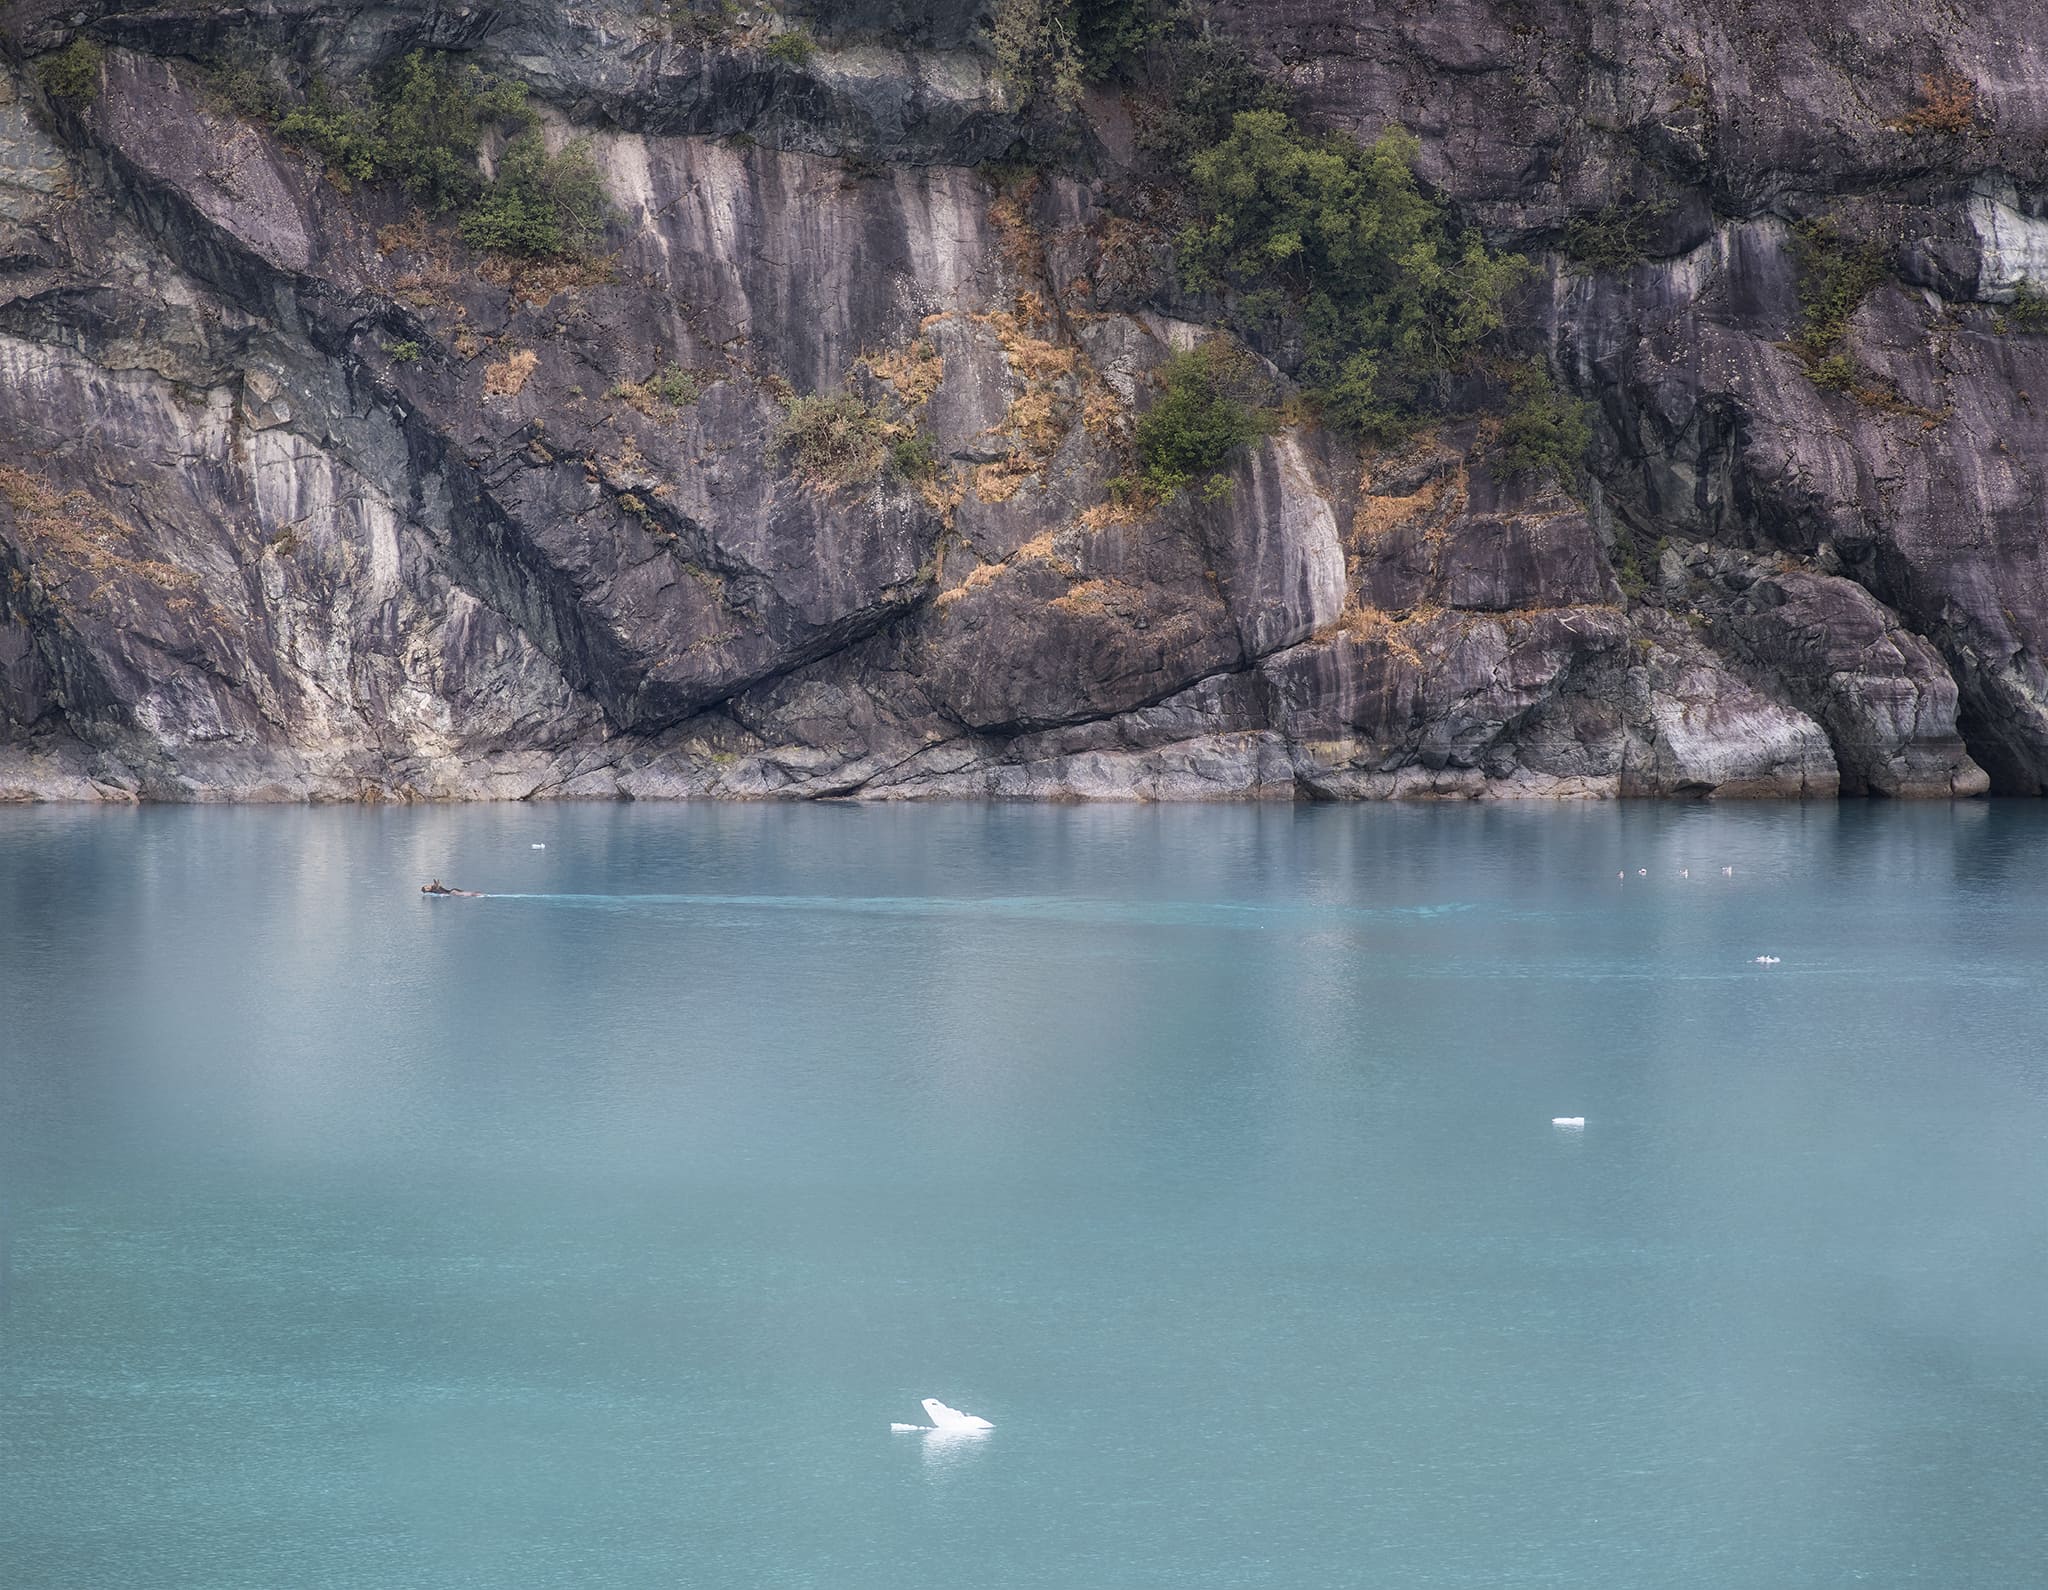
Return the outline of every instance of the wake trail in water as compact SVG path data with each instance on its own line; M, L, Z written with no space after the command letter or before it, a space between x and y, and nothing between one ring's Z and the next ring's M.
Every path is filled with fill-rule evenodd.
M1026 920L1070 920L1139 925L1180 925L1199 923L1260 929L1278 922L1376 921L1426 919L1475 909L1463 903L1378 908L1306 905L1267 905L1221 902L1158 902L1145 904L1051 897L999 897L983 898L682 894L487 893L484 898L527 901L593 909L688 908L845 913L913 917L999 917Z
M1056 921L1085 926L1207 927L1243 931L1422 922L1480 911L1506 922L1555 922L1556 915L1514 909L1488 910L1472 902L1376 907L1185 901L1137 903L1054 897L1016 896L980 898L682 893L633 894L486 892L481 898L597 911L690 910L831 913L905 918ZM1493 957L1482 960L1429 957L1380 968L1408 979L1543 981L1559 975L1559 961ZM1569 973L1575 980L1595 983L1677 985L1724 983L1755 978L1753 965L1746 955L1739 961L1682 971L1666 965L1578 964ZM1803 962L1801 976L1816 979L1867 975L1868 968L1857 961ZM2024 979L2009 973L1959 974L1943 968L1939 981L2000 987L2024 985ZM1892 967L1886 975L1897 983L1937 980L1937 973Z

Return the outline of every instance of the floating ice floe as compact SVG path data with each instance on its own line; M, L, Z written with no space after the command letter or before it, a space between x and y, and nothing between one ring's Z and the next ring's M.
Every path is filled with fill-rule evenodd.
M1754 958L1754 964L1765 965L1775 965L1780 964L1782 958L1768 955L1761 955Z
M1583 1128L1585 1124L1585 1118L1581 1116L1575 1117L1553 1117L1551 1123L1554 1127L1563 1128Z
M952 1408L935 1398L926 1398L920 1403L931 1421L930 1425L891 1423L891 1431L906 1433L915 1432L952 1433L989 1430L994 1428L991 1422Z
M533 843L530 848L536 850L544 850L548 847L543 843Z

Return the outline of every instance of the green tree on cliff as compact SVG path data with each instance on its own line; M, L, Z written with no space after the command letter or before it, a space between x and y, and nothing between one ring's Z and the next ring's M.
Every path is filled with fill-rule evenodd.
M1491 252L1476 232L1455 230L1442 204L1421 191L1412 166L1418 146L1407 133L1391 128L1366 147L1342 136L1310 138L1283 111L1257 110L1237 114L1227 137L1190 160L1189 185L1201 218L1182 232L1178 251L1183 280L1198 290L1230 289L1248 322L1292 329L1301 342L1301 377L1331 423L1362 439L1383 440L1400 433L1440 380L1503 328L1503 300L1528 267L1521 257Z

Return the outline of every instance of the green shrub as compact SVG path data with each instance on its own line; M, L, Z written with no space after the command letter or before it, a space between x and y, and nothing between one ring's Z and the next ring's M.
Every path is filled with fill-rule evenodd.
M899 477L912 482L928 481L936 477L939 470L939 458L932 439L920 430L895 436L890 445L890 467Z
M1191 160L1188 181L1202 216L1178 241L1183 280L1197 290L1234 287L1251 317L1281 322L1302 347L1301 377L1330 423L1357 438L1384 441L1406 432L1438 382L1502 329L1504 299L1529 267L1519 256L1493 254L1475 232L1454 233L1442 204L1421 192L1412 169L1417 146L1408 134L1391 128L1368 147L1344 137L1310 139L1283 112L1262 110L1237 113L1229 136Z
M1102 81L1125 71L1140 52L1169 29L1172 20L1164 0L1069 0L1067 11L1070 34L1085 77L1091 81Z
M1174 355L1161 370L1162 393L1136 424L1134 435L1140 482L1159 500L1171 498L1201 478L1206 496L1217 497L1228 491L1228 477L1221 472L1234 453L1267 431L1267 421L1245 398L1255 379L1250 358L1222 339L1214 339L1193 350Z
M767 45L765 52L768 59L799 70L809 65L817 51L817 45L808 33L799 28L792 27L775 35Z
M789 458L796 472L812 486L827 489L875 479L890 455L889 426L880 411L851 394L833 396L804 396L791 401L773 439L775 447Z
M522 84L488 78L475 67L441 55L414 50L393 68L372 98L316 78L301 101L277 121L278 136L315 154L340 182L397 181L421 207L435 214L459 209L461 234L474 246L533 258L576 259L599 241L608 211L601 177L585 143L577 143L549 156ZM267 79L253 66L216 69L216 89L247 114L272 100ZM512 133L491 179L486 180L479 159L487 138Z
M373 100L366 101L358 92L315 79L302 103L286 113L278 123L279 136L314 153L338 176L356 181L395 180L425 209L439 214L469 202L486 186L477 160L485 137L496 131L533 126L523 85L487 79L477 68L415 50L398 63Z
M1851 392L1859 386L1863 379L1863 372L1854 360L1845 354L1837 352L1809 360L1808 373L1815 385L1825 390L1839 392Z
M534 118L527 106L524 85L487 79L476 67L415 50L398 65L381 96L382 167L421 205L435 214L453 209L472 198L484 186L477 160L484 138L491 132L507 128L532 129Z
M1884 255L1876 248L1846 238L1828 222L1816 218L1800 222L1793 230L1793 254L1799 270L1798 290L1803 310L1803 328L1793 342L1815 376L1836 362L1849 363L1837 350L1849 320L1868 295L1888 277Z
M2028 283L2022 283L2016 289L2014 299L2001 309L1999 317L2002 330L2016 330L2023 333L2037 334L2048 330L2048 293Z
M422 345L414 340L407 339L395 341L385 345L385 352L394 363L407 364L419 361L423 352Z
M728 41L739 29L741 8L737 0L670 0L663 12L674 38L679 42L718 43Z
M37 78L45 93L56 99L85 103L95 99L100 91L104 52L98 44L81 36L62 49L39 60L36 64Z
M286 96L273 75L259 59L229 59L218 62L209 71L209 85L215 97L230 110L239 115L265 122L277 122L286 112Z
M1560 392L1540 364L1517 366L1508 379L1510 402L1502 422L1495 462L1508 475L1536 475L1552 473L1568 486L1577 483L1592 436L1588 405Z
M1665 551L1670 544L1668 537L1658 536L1653 539L1626 519L1617 516L1613 521L1610 560L1623 594L1631 601L1641 600L1651 590L1651 574L1659 568ZM1648 645L1647 641L1639 638L1635 645Z
M1658 227L1670 213L1670 205L1637 203L1629 205L1610 204L1591 216L1573 217L1566 225L1564 240L1565 255L1574 263L1595 268L1624 269L1644 262L1648 243Z
M697 373L678 366L664 366L650 380L647 385L652 396L674 407L682 407L695 402L701 393L702 383Z
M1182 172L1197 154L1229 138L1236 115L1249 111L1290 112L1288 92L1260 73L1243 47L1223 34L1204 32L1175 38L1164 52L1164 75L1169 86L1164 106L1152 112L1141 124L1140 140L1148 150L1162 158L1176 174Z
M610 389L607 396L626 403L640 413L651 418L657 417L657 403L678 409L696 402L708 380L703 373L678 366L660 366L647 380L637 383L622 382ZM580 394L579 389L571 388L572 393Z
M1083 83L1083 66L1074 45L1064 0L996 0L989 23L997 78L1016 105L1043 100L1062 112L1078 109Z
M460 233L472 246L535 258L576 258L586 253L600 237L608 208L600 175L586 145L579 141L550 156L537 129L530 129L512 140L499 160L496 177L465 214Z
M1174 18L1165 0L997 0L989 23L998 76L1019 104L1041 100L1064 112L1077 109L1084 86L1124 72L1141 50L1172 27Z
M305 101L285 114L276 126L279 137L316 155L332 174L349 181L371 181L383 174L386 164L386 145L376 109L317 78L310 87Z

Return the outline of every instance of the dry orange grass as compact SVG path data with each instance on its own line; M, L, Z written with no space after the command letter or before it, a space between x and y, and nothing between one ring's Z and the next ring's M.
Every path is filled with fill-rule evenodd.
M1349 606L1328 633L1345 635L1358 642L1381 646L1393 657L1415 666L1421 666L1424 659L1417 642L1420 635L1442 617L1444 609L1433 603L1426 603L1404 613L1390 613L1380 609L1358 606Z
M1015 497L1037 466L1021 454L1014 453L996 462L977 466L973 473L973 488L978 500L990 504L1006 503Z
M1072 616L1107 617L1123 616L1135 605L1141 594L1125 582L1098 578L1093 578L1079 582L1049 604L1053 609Z
M974 320L992 331L1011 371L1023 385L1009 404L998 432L1014 439L1015 445L1007 459L978 469L975 489L984 502L1004 502L1014 496L1026 478L1055 451L1072 427L1075 404L1068 387L1082 364L1077 350L1034 334L1051 323L1049 313L1038 295L1027 292L1018 294L1013 309L973 316Z
M176 614L189 611L202 584L199 575L161 560L137 555L138 531L77 489L60 495L46 483L18 468L0 465L0 494L13 509L22 541L38 565L46 560L69 577L84 574L95 582L83 600L88 604L98 603L116 580L133 580L169 594L165 605Z
M1978 124L1977 90L1974 82L1958 73L1945 69L1918 78L1919 103L1889 124L1894 130L1955 136L1970 133Z
M1374 543L1397 530L1421 523L1425 540L1434 545L1442 542L1449 526L1466 508L1469 501L1469 476L1461 465L1454 473L1429 482L1413 493L1403 496L1367 496L1362 499L1353 520L1349 551L1362 553Z
M643 416L651 418L656 417L655 399L646 383L630 383L622 382L611 389L609 396L625 403Z
M523 260L492 254L478 268L478 273L485 281L508 290L514 299L534 308L544 307L557 296L572 289L605 284L615 279L615 265L609 258L574 261Z
M958 585L942 592L935 600L940 609L948 608L970 595L991 585L1009 569L1007 561L981 564L969 572Z
M954 526L957 510L966 495L967 484L964 472L955 467L950 467L918 486L921 499L939 516L944 527L950 531Z
M890 385L906 408L917 409L928 403L944 380L945 362L933 343L921 337L906 348L864 357L860 362L874 376Z
M1048 529L999 561L981 564L969 573L958 585L937 597L938 606L948 607L970 594L988 587L1009 573L1028 563L1043 563L1068 580L1077 579L1079 571L1075 564L1058 550L1058 531Z
M534 351L521 349L514 352L506 360L486 367L483 380L483 396L488 397L516 397L521 393L538 363L538 356Z
M1157 503L1142 494L1115 498L1089 507L1080 514L1079 522L1082 527L1092 532L1118 526L1127 526L1139 522Z
M997 230L999 256L1006 267L1018 275L1036 274L1040 269L1044 256L1044 244L1029 219L1029 208L1038 191L1039 179L1033 175L998 197L990 206L989 214Z
M1083 426L1089 435L1099 441L1112 441L1120 436L1127 413L1126 406L1113 389L1091 370L1083 388L1081 416Z

